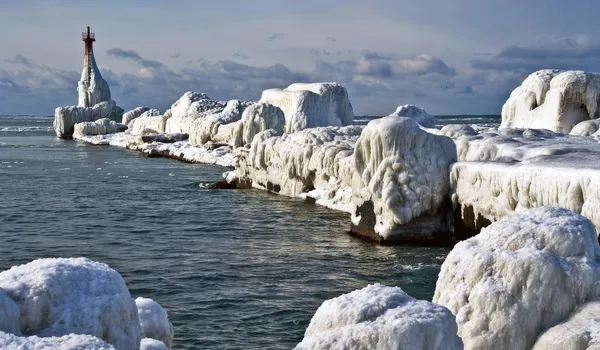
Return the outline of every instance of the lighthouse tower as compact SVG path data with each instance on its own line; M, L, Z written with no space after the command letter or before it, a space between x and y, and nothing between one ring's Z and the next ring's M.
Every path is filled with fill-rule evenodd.
M111 100L110 90L107 83L102 77L95 61L93 50L93 43L95 40L95 34L90 32L90 28L88 25L87 32L82 32L82 40L84 43L84 65L80 81L78 83L79 107L91 107L98 103Z

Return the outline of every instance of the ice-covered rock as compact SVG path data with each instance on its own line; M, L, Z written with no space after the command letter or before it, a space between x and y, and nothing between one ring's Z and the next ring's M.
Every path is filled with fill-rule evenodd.
M425 301L414 299L397 287L388 287L376 284L326 301L319 307L306 330L304 339L296 346L295 350L306 349L430 349L443 350L462 349L462 343L457 334L457 326L453 315L444 307Z
M544 207L534 209L506 217L482 230L479 235L457 244L443 263L437 283L433 301L450 309L455 316L460 335L467 349L531 349L540 333L564 320L579 305L595 298L600 294L600 249L595 228L589 220L577 214L562 208Z
M442 227L444 223L442 219L449 196L449 166L456 161L456 146L449 137L435 135L421 129L414 119L402 117L385 117L369 122L356 142L354 154L354 170L360 175L361 183L352 185L358 208L352 215L352 220L357 229L373 230L385 240L407 239L426 240L433 239L438 232L449 231L449 227Z
M73 136L75 138L79 138L83 136L94 135L99 135L110 134L122 131L127 128L125 125L116 123L115 121L107 118L103 118L95 121L96 122L84 122L75 124Z
M242 116L241 121L237 123L232 135L231 144L235 147L249 146L254 138L255 135L268 129L272 129L279 134L283 133L285 126L285 118L282 110L278 107L264 103L256 103L245 110Z
M212 100L205 93L191 92L186 92L186 93L170 107L171 116L167 121L165 133L185 133L189 134L193 122L198 118L205 116L222 112L226 106L226 102Z
M532 73L524 80L522 84L513 91L502 109L502 119L501 128L521 128L544 129L568 134L576 124L589 119L596 119L600 116L598 112L598 101L600 97L600 74L590 73L579 71L543 70Z
M17 335L21 335L19 318L20 312L18 305L14 301L14 300L7 295L4 290L0 289L0 332L4 332L11 333Z
M532 349L537 350L596 350L600 349L600 301L594 301L582 305L565 321L551 328L542 334L538 339Z
M54 130L59 138L71 138L73 134L75 124L83 122L93 122L99 119L107 118L116 121L121 120L123 112L123 109L117 106L115 102L111 100L111 101L100 102L92 107L79 107L75 106L63 107L59 107L55 109Z
M595 138L564 135L545 130L527 129L492 129L483 133L474 135L458 134L455 139L457 147L459 162L452 165L450 179L453 204L459 206L463 219L467 219L467 210L472 211L474 215L493 222L505 216L532 208L546 206L554 206L566 208L587 217L600 229L600 145Z
M161 341L170 350L174 334L172 325L169 320L167 313L158 303L151 299L139 297L135 301L138 312L139 320L141 327L142 337L155 339Z
M136 349L139 345L141 337L140 325L135 302L131 297L123 279L120 274L106 265L83 258L57 259L39 259L24 265L16 266L0 273L0 288L18 304L20 312L20 328L24 335L36 335L40 337L61 336L73 333L90 335L98 337L120 349Z
M140 135L151 134L166 133L166 124L169 119L169 117L165 115L160 116L141 116L131 121L129 125L129 128L132 135Z
M107 343L96 337L88 335L74 334L65 335L60 337L41 337L33 336L23 337L0 331L0 348L6 350L117 350L112 345Z
M286 125L285 132L289 133L299 131L308 128L327 126L343 126L352 124L354 117L354 113L345 88L337 83L315 83L311 84L295 83L284 89L270 89L263 92L260 102L271 104L278 107L283 111L286 121Z
M123 114L122 119L122 124L129 125L130 122L134 119L140 116L145 112L149 110L150 110L150 108L141 106L127 112Z
M215 141L228 143L231 141L233 124L241 119L246 108L252 104L252 102L237 100L230 100L221 112L204 116L193 121L189 130L190 142L193 145L198 147L203 145L210 141ZM216 138L217 134L222 134L224 135ZM228 129L232 131L226 131L223 129Z
M394 113L390 114L390 116L405 117L413 119L420 125L427 128L431 128L435 127L436 123L436 118L428 113L423 109L413 105L403 105L398 107Z
M588 120L581 122L574 126L572 130L570 131L570 135L583 136L594 136L598 135L598 132L600 128L600 119L594 119L592 120Z
M150 338L145 338L141 340L141 343L140 350L169 350L169 348L162 342L158 340Z

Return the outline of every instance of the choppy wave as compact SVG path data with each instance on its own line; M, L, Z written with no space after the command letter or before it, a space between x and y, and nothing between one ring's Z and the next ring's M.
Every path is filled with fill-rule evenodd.
M0 132L49 132L53 130L53 128L52 127L42 126L10 126L6 127L0 127Z

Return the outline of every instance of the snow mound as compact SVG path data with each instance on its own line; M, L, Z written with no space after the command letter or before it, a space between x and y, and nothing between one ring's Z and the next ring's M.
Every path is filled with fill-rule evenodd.
M465 208L472 207L474 213L490 221L496 221L502 217L532 208L546 206L562 207L581 214L591 220L600 229L600 145L595 138L565 135L539 129L491 129L483 133L475 135L460 135L455 138L459 161L452 165L450 179L453 202L464 212Z
M192 123L189 131L190 143L195 146L202 146L210 141L229 143L232 137L231 133L224 129L231 130L235 122L239 121L242 117L243 112L252 104L252 102L237 100L230 100L221 112L207 115L203 117L195 119Z
M462 343L457 334L457 326L453 315L444 307L429 302L414 299L397 287L389 287L376 284L326 301L319 307L312 319L302 342L297 345L295 349L456 349L462 349Z
M18 304L20 311L20 328L25 335L36 335L41 337L60 336L72 333L92 335L102 339L120 349L135 349L140 345L140 326L135 302L131 297L123 279L117 272L106 265L83 258L63 259L39 259L24 265L16 266L0 273L0 287Z
M449 191L449 166L456 161L456 146L449 137L435 135L421 129L414 119L402 117L385 117L373 120L366 126L360 137L356 142L354 154L354 168L362 180L361 186L353 185L354 196L359 199L358 206L371 202L373 205L374 223L369 219L364 225L373 225L372 229L385 239L393 238L395 229L422 216L434 217L440 213ZM432 222L436 227L431 227L427 230L417 229L414 235L429 235L439 228L439 219ZM363 225L360 212L352 215L354 225Z
M600 249L595 228L589 220L577 214L562 208L542 207L506 217L482 230L479 235L457 244L442 264L433 301L450 309L455 316L460 335L467 349L530 349L540 333L564 320L577 306L598 296L600 292L597 282L600 276L599 259Z
M168 118L165 132L170 133L190 133L190 129L194 120L203 116L219 113L226 107L226 103L221 101L215 101L211 99L204 93L192 92L186 92L186 93L171 106L171 118Z
M468 125L460 124L450 124L442 127L436 134L442 136L447 136L451 138L456 139L462 136L473 136L479 133L472 127Z
M583 136L597 136L600 128L600 119L594 119L592 120L588 120L581 122L574 126L572 130L570 131L570 135Z
M114 350L116 348L98 338L88 335L71 334L60 337L38 337L36 336L22 337L12 334L5 333L0 331L0 348L7 350L82 350Z
M75 106L59 107L55 109L55 116L53 125L57 136L60 138L71 138L73 134L75 124L83 122L93 122L99 119L107 118L116 121L121 120L123 112L123 109L117 106L115 102L111 100L111 101L100 102L92 107L79 107Z
M436 118L428 113L423 109L413 105L403 105L398 107L394 113L390 114L390 116L401 117L405 117L413 119L420 125L427 128L434 128L436 124Z
M149 338L145 338L141 340L141 343L140 350L169 350L169 348L162 342L158 340Z
M141 116L135 119L130 122L129 127L132 135L141 135L150 134L165 133L167 120L171 119L167 116L163 115L164 116Z
M123 114L122 120L122 124L129 125L130 122L140 116L145 112L149 110L151 108L141 106L134 109Z
M540 336L534 345L533 350L575 350L600 349L600 302L594 301L582 305L564 322L551 328Z
M342 126L352 124L354 117L354 113L345 88L337 83L317 83L309 84L297 83L291 85L285 89L271 89L263 91L260 102L271 104L278 107L283 111L286 121L285 133L290 133L302 130L308 128L327 126Z
M249 146L252 142L255 135L268 129L272 129L279 134L283 133L285 126L285 118L281 108L268 104L259 102L247 108L242 115L241 121L237 123L230 142L235 148L245 146Z
M97 135L112 134L121 131L127 127L122 124L118 124L114 121L107 118L103 118L95 121L96 122L87 122L79 123L75 124L73 136L75 138L79 138L83 136L92 135Z
M172 325L169 320L167 313L158 303L151 299L139 297L135 301L138 312L139 320L141 327L142 337L155 339L161 341L167 348L171 348L171 346L174 334Z
M109 87L106 81L102 77L96 63L94 53L90 51L91 59L91 65L87 66L84 62L81 78L78 84L78 107L90 107L102 102L106 102L111 100L111 95Z
M4 332L11 333L17 335L21 335L19 318L20 312L18 305L4 292L4 290L0 289L0 332Z
M521 85L513 91L502 109L502 128L521 128L544 129L568 134L574 126L582 121L598 118L598 101L600 97L600 74L590 73L579 71L543 70L532 73L526 78Z

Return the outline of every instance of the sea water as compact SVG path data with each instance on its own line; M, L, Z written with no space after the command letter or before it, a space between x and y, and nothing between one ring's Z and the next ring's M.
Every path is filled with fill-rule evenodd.
M431 300L440 266L449 250L445 248L398 246L382 246L347 235L350 221L347 214L312 205L298 200L254 190L211 190L202 185L220 180L222 173L228 169L215 166L183 163L168 159L147 158L140 154L122 149L57 139L52 131L52 117L0 116L0 271L43 257L85 257L106 263L122 274L133 297L143 296L154 299L166 309L175 331L173 349L289 349L299 342L314 312L324 300L376 283L400 287L415 298ZM468 115L458 121L469 124Z

